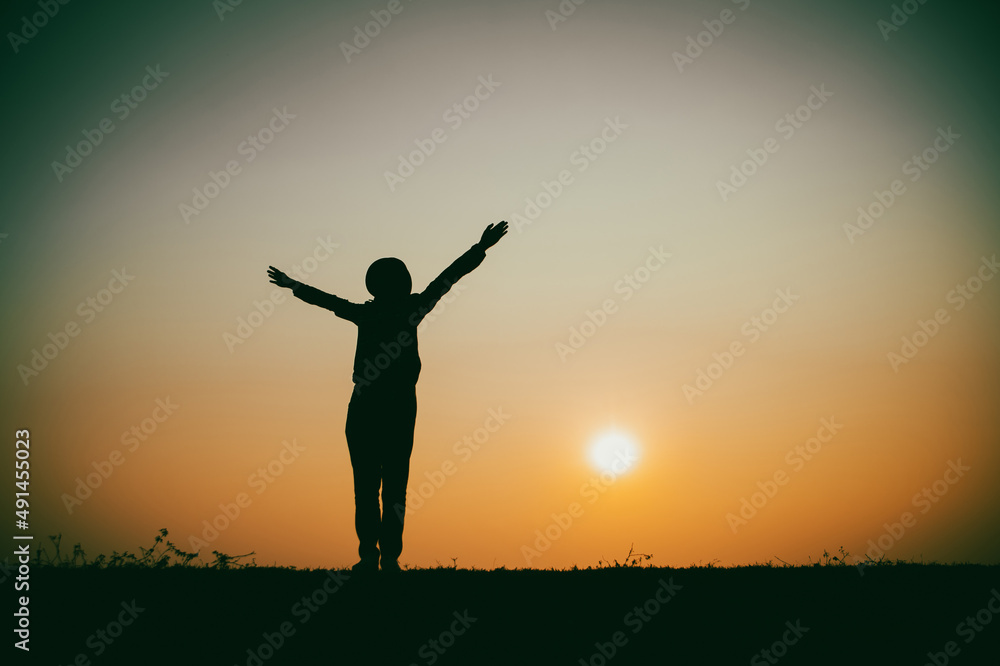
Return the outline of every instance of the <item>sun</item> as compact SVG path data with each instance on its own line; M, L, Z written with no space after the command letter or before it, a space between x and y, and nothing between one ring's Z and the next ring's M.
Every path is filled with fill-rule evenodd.
M592 442L590 449L590 459L595 468L603 472L608 472L619 475L632 470L639 459L639 446L631 436L619 430L608 430L597 435Z

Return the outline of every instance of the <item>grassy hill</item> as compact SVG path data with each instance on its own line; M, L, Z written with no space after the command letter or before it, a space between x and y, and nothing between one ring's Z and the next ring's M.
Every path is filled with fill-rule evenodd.
M232 558L217 559L213 566L182 566L154 557L123 559L74 566L67 559L33 567L31 595L31 664L205 664L258 666L278 664L467 664L820 664L1000 664L1000 566L882 563L860 568L830 560L810 566L774 566L665 568L627 565L581 570L510 570L424 569L363 577L347 571L241 566Z

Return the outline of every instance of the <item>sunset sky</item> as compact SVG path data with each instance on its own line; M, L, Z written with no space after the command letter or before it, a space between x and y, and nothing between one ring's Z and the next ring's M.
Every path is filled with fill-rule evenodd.
M37 543L56 533L93 554L148 546L161 527L179 547L255 554L259 564L341 568L357 561L351 469L344 432L356 326L275 289L265 274L271 264L322 290L363 303L365 270L380 256L404 259L419 290L478 239L486 225L507 219L511 231L432 313L421 328L417 420L402 564L561 568L623 558L633 544L655 564L801 562L841 547L860 556L881 538L887 558L1000 563L1000 290L996 38L997 11L932 1L894 19L892 2L688 2L299 1L178 3L68 3L34 29L35 2L11 2L4 15L5 140L0 248L3 430L12 441L1 467L11 479L15 429L31 429L31 528ZM906 513L912 514L898 538L885 535ZM239 517L219 517L244 492Z

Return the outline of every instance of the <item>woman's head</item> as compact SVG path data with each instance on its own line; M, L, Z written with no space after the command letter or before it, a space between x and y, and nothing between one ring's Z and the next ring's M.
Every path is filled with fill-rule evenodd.
M409 295L412 289L412 282L411 277L404 263L396 258L381 258L372 263L367 272L365 281L368 291L377 299L393 300Z

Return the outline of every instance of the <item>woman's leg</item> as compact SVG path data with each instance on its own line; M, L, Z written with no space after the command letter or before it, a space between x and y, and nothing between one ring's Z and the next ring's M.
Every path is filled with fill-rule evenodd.
M401 553L410 456L412 452L416 411L415 387L408 387L395 393L387 400L386 435L383 440L382 471L382 494L383 512L379 540L383 568L394 565Z
M355 525L359 543L358 553L362 561L375 566L379 558L378 542L380 527L379 489L381 482L381 467L379 457L378 424L380 417L376 403L356 392L349 403L346 427L346 434L353 472L356 514Z

